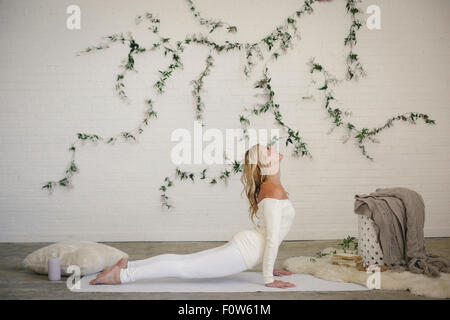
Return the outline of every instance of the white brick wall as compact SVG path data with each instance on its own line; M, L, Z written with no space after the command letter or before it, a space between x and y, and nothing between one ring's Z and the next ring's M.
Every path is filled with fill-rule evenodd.
M100 53L75 57L76 52L99 42L102 36L123 31L132 31L143 44L150 33L134 24L135 15L150 11L161 17L161 32L174 39L184 39L185 34L204 31L189 14L185 1L108 1L18 1L8 0L0 2L0 100L1 104L0 149L0 241L56 241L74 239L101 241L182 240L227 240L240 229L250 226L245 199L240 197L241 187L239 177L234 176L227 188L221 184L212 187L204 183L179 183L168 192L176 208L172 213L161 209L158 189L165 176L173 172L174 166L170 161L170 132L181 127L192 130L194 117L190 80L195 79L204 67L208 48L191 45L182 56L185 70L177 70L168 82L166 93L159 97L151 86L158 77L157 70L167 67L170 62L159 53L139 56L136 61L137 74L126 78L132 105L124 105L112 91L120 60L128 53L119 45ZM353 210L354 194L371 192L380 187L405 186L420 192L426 203L425 236L450 236L449 104L450 1L444 0L363 1L362 8L374 3L381 7L382 30L360 30L356 49L368 74L368 78L340 86L335 96L354 113L351 121L360 126L379 127L391 116L410 111L426 113L438 123L431 127L420 120L416 126L398 122L377 136L381 144L367 144L369 154L376 159L373 163L364 158L353 143L341 144L340 139L344 133L337 129L327 136L330 125L320 96L311 84L306 63L313 55L333 73L342 76L347 49L342 46L350 24L342 0L336 0L331 3L317 4L315 14L306 17L300 25L303 38L288 55L282 57L271 66L272 83L287 124L300 130L314 159L293 159L283 147L282 181L296 206L297 217L287 239L334 239L357 234L357 221ZM215 56L215 65L206 81L203 97L206 107L205 120L210 128L239 128L238 116L242 108L262 101L254 96L253 82L261 77L261 67L255 69L250 82L242 74L244 52ZM299 7L299 0L217 1L196 0L197 8L207 17L218 17L239 27L238 35L228 35L218 30L211 35L218 43L225 40L250 41L262 38ZM74 189L57 188L52 196L39 188L47 181L61 178L72 154L67 150L77 132L92 132L106 137L136 127L141 120L144 98L153 98L158 116L140 137L137 144L87 145L78 149L75 159L82 173L73 177ZM70 32L65 26L67 5L76 3L82 8L82 29ZM268 115L252 122L259 127L270 127L274 123ZM316 101L303 101L301 96L316 93Z

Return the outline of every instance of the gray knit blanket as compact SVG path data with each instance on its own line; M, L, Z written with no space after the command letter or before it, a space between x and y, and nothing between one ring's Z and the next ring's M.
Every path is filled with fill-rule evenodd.
M374 222L376 231L383 253L383 260L386 266L391 269L402 270L407 270L414 273L422 273L428 276L438 277L441 272L450 273L450 260L446 258L426 252L424 240L425 205L422 196L414 190L402 187L393 187L391 188L379 188L368 195L364 194L359 195L355 195L354 212L371 218Z

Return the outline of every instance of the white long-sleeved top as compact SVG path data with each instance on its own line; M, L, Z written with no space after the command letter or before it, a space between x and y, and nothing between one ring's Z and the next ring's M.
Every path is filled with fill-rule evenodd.
M295 210L290 199L285 199L265 198L259 202L257 212L255 216L256 220L256 224L253 228L242 230L234 235L231 241L235 242L241 252L246 264L249 269L253 267L262 260L262 264L264 283L266 284L274 281L273 274L273 268L277 255L279 246L289 231L295 216Z

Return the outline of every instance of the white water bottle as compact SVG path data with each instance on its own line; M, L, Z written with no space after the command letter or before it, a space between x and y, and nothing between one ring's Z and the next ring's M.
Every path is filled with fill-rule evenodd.
M60 280L61 278L61 269L60 262L56 254L56 252L52 252L52 257L48 259L48 276L49 280L55 281L56 280Z

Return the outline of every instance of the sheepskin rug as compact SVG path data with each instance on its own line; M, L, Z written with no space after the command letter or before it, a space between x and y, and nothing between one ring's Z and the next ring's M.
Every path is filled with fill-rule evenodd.
M374 281L374 274L363 271L360 271L355 268L335 265L331 263L332 252L336 250L336 253L340 253L345 252L341 249L327 248L322 251L322 254L328 254L321 257L316 257L302 256L289 258L284 261L282 267L285 269L295 273L309 274L322 279L355 283L376 289L387 290L407 290L416 295L420 295L435 298L450 298L450 274L445 273L441 273L440 277L434 278L428 277L421 274L416 274L406 271L397 271L389 270L379 273L379 279ZM347 252L356 253L356 252L347 250Z

